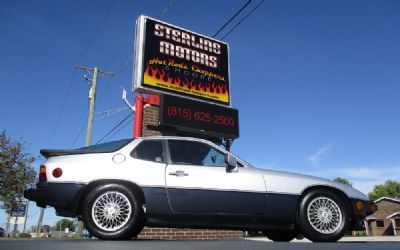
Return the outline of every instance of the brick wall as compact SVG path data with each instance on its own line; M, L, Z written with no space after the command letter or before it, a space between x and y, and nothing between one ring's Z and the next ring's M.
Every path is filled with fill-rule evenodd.
M141 233L138 237L138 239L145 239L168 240L216 240L235 239L239 239L243 237L242 231L221 230L205 229L188 229L166 228L153 228L145 227ZM159 127L159 109L157 106L153 106L146 104L143 110L143 124L142 136L174 135L170 132L161 132L153 129Z
M152 106L148 104L146 104L143 109L143 125L142 123L143 128L142 132L142 136L155 136L162 135L160 131L154 130L155 129L149 129L149 127L152 128L151 127L155 128L159 126L159 108L155 106Z
M218 230L208 229L188 229L166 228L153 228L145 227L141 233L138 237L138 239L175 240L218 240L225 239L223 240L233 239L237 239L242 238L243 233L240 231Z

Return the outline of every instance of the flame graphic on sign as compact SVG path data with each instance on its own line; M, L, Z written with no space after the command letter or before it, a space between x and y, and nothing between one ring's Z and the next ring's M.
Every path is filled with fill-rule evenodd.
M187 94L217 101L229 104L229 90L226 83L216 82L198 82L194 80L182 79L179 75L175 77L165 71L164 68L158 69L160 68L152 66L148 65L144 73L144 84L173 91Z

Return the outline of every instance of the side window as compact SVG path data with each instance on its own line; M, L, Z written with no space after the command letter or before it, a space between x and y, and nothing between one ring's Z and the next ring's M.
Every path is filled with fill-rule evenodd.
M164 162L163 150L162 141L158 140L145 140L135 147L131 153L130 156L134 158L145 160L157 162Z
M212 147L210 147L210 149L208 153L202 162L202 165L207 166L220 166L225 167L225 159L224 154L218 151Z
M199 142L191 141L168 140L171 157L172 164L182 164L204 166L216 166L225 167L224 154L207 144Z

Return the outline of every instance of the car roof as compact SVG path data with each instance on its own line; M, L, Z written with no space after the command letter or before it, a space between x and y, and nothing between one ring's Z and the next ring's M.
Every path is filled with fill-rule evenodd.
M211 142L208 140L194 137L190 137L174 136L148 136L144 137L139 137L136 139L145 139L143 140L152 139L166 139L183 140L196 140Z
M144 137L139 137L135 139L148 140L181 140L194 141L198 141L206 143L212 145L216 146L224 151L226 151L225 149L216 144L211 141L204 139L193 137L172 136L171 136L148 136Z

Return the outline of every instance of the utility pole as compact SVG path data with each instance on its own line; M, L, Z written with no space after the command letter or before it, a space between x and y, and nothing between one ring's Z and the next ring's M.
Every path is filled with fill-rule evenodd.
M89 94L90 101L89 112L87 129L86 140L86 146L90 146L91 144L92 130L93 120L95 108L95 102L96 96L97 82L98 74L108 75L110 76L114 76L114 73L98 69L97 67L91 68L79 65L76 65L75 67L86 71L90 74L94 73L93 74L93 76L91 80L91 84ZM76 235L78 239L82 238L83 225L83 221L78 221Z
M40 236L42 224L43 216L44 212L44 208L40 208L40 212L38 221L36 231L36 237L39 238Z
M76 69L77 68L85 70L90 73L93 72L93 75L91 87L89 93L90 103L88 121L87 131L86 138L86 146L90 146L91 144L92 130L93 119L95 107L96 92L97 86L97 82L98 74L102 74L112 76L115 74L111 72L107 72L103 70L100 70L96 67L92 68L86 67L80 65L76 65Z

